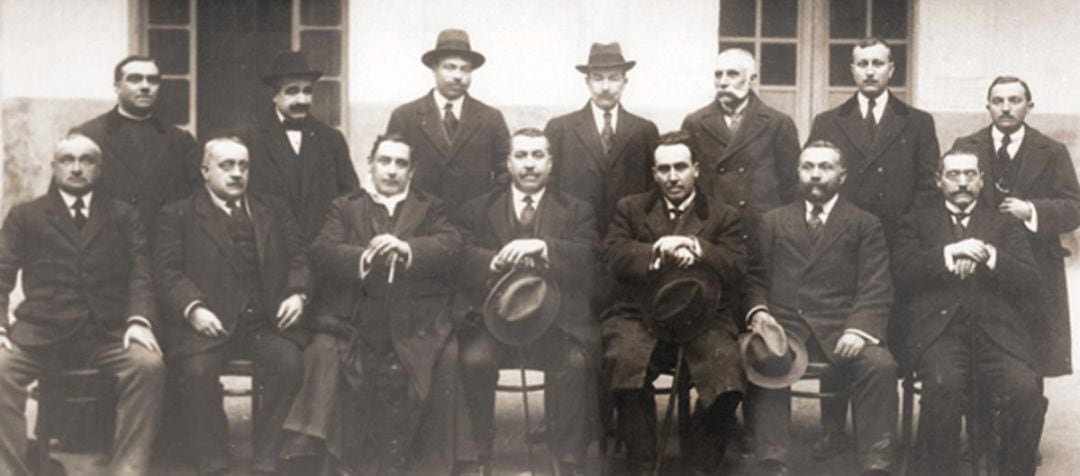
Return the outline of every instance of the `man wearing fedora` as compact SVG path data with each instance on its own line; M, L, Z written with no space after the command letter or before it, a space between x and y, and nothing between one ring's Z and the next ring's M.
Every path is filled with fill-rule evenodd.
M250 185L252 191L265 196L278 198L286 204L300 228L305 245L310 243L319 232L331 201L359 189L359 182L343 133L310 115L314 86L322 72L310 68L302 52L284 50L276 55L271 68L262 77L263 82L273 90L273 107L260 113L255 123L245 130L243 139L250 151L251 168Z
M485 64L485 57L471 48L468 33L457 28L440 31L434 49L427 52L421 57L422 63L432 71L435 83L433 90L418 99L400 106L392 112L386 131L402 135L412 147L412 159L415 165L415 187L445 199L450 210L456 210L469 199L490 191L496 179L505 173L505 161L509 151L509 132L502 113L467 94L473 71Z
M761 225L760 261L754 265L748 297L748 326L755 335L779 323L797 345L805 348L810 360L830 364L838 380L846 383L853 404L859 462L864 475L890 474L893 470L893 439L898 406L896 389L897 365L883 343L894 297L885 238L879 220L837 195L847 175L842 151L828 141L814 141L801 152L797 168L800 200L763 214ZM790 436L790 386L802 375L751 352L744 357L749 381L761 387L751 408L760 466L763 474L788 475Z
M412 186L417 165L411 158L411 146L402 135L391 134L378 137L368 161L373 187L371 193L361 190L333 201L325 223L309 253L315 270L326 285L313 305L312 326L317 332L305 353L305 379L284 426L296 435L283 449L283 457L328 456L334 470L346 474L450 474L453 467L451 437L457 340L452 338L450 274L461 246L461 235L451 222L443 201Z
M482 474L489 474L494 435L495 391L499 368L522 356L545 371L545 437L558 474L577 474L582 472L595 414L595 360L600 337L589 304L593 261L592 248L598 240L592 209L587 202L547 185L554 165L547 137L537 128L524 128L513 133L511 152L505 161L512 183L469 201L463 209L461 221L466 243L461 274L473 310L467 314L468 325L463 331L461 365Z
M700 167L691 152L688 133L672 131L659 137L652 168L657 189L621 199L604 244L608 268L618 281L614 304L602 318L605 382L613 395L620 433L626 446L630 474L649 474L657 457L655 406L652 383L663 370L677 368L677 355L684 354L685 369L699 394L698 406L692 418L692 432L686 439L693 469L700 474L713 474L719 469L745 385L737 347L736 302L748 262L737 211L695 187Z
M1046 344L1032 338L1040 316L1024 312L1025 298L1039 291L1041 277L1022 221L1000 211L982 192L984 177L977 149L952 149L941 159L936 180L941 193L936 203L926 203L901 219L892 269L899 288L911 296L901 314L910 320L900 356L905 366L914 369L923 386L920 407L919 437L924 452L922 474L958 475L960 419L964 415L969 436L983 442L1000 437L999 447L988 457L997 461L1001 475L1034 475L1036 468L1036 455L1047 402L1040 392L1034 347ZM984 444L972 442L972 448L986 448Z

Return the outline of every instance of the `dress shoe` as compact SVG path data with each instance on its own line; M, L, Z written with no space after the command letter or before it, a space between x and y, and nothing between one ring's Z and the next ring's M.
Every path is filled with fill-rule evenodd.
M855 447L853 438L843 432L828 431L813 444L811 454L812 458L817 461L828 459L846 452L853 451Z
M757 474L761 476L788 476L790 473L786 464L782 462L774 460L764 460L758 463L758 470Z

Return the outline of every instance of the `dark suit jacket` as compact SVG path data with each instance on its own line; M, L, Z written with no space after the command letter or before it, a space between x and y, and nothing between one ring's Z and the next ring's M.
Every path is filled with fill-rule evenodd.
M114 107L108 112L78 126L72 130L86 135L94 140L102 150L102 173L96 189L135 206L138 210L150 242L156 229L155 221L161 208L165 205L190 195L202 182L200 170L201 152L193 137L186 131L175 126L165 124L156 116L146 119L156 133L148 137L138 138L130 130L131 121L120 115Z
M748 306L765 305L784 327L804 341L812 334L830 358L838 340L846 329L858 329L884 342L893 299L888 250L879 220L840 197L831 211L818 239L813 241L806 223L805 203L800 201L766 213L763 218L761 232L761 263L755 266Z
M270 197L276 197L288 206L300 228L304 243L308 245L315 237L321 228L330 203L335 198L346 195L359 189L359 181L351 159L345 139L341 132L309 116L304 121L301 148L299 156L294 152L283 127L274 110L270 109L260 116L256 125L244 133L244 139L249 149L251 163L249 188L251 192Z
M601 139L593 116L591 104L587 103L582 109L550 120L545 128L545 134L550 141L554 162L552 184L562 190L589 203L594 211L600 236L605 234L613 216L617 202L623 197L649 190L654 184L651 171L653 154L658 136L658 130L653 122L628 112L620 105L617 118L617 127L610 153L604 154Z
M1065 276L1064 259L1070 253L1060 245L1059 235L1073 231L1080 225L1080 189L1067 147L1027 125L1025 136L1014 160L1019 160L1020 164L1012 192L1013 197L1031 201L1036 209L1038 224L1036 233L1025 231L1042 277L1043 289L1027 302L1026 312L1043 317L1042 322L1032 328L1034 341L1041 343L1035 349L1037 370L1048 377L1072 373L1071 354L1071 337L1067 288ZM993 167L996 154L989 126L971 135L957 139L954 145L977 151L981 168L984 172L984 186L979 200L989 204L998 204L1005 198L994 186L996 175Z
M90 206L88 221L80 234L57 190L51 188L45 195L14 207L9 213L0 232L0 317L0 325L8 330L11 341L21 347L41 347L55 344L76 333L90 322L118 339L124 334L128 317L140 315L154 323L156 319L148 249L142 224L136 208L95 191ZM16 323L8 324L8 300L20 269L25 299L15 311Z
M939 194L939 202L925 204L903 218L900 224L892 264L897 287L910 297L896 317L907 320L907 335L901 347L901 364L913 367L923 352L945 329L957 313L966 310L993 341L1007 352L1028 363L1032 362L1032 343L1029 339L1029 331L1039 325L1039 317L1022 311L1017 306L1018 301L1039 288L1039 275L1021 224L1010 216L997 213L989 203L979 201L969 221L968 229L971 236L997 247L996 267L992 270L981 264L974 275L963 281L946 269L943 249L945 245L959 241L953 234L951 219Z
M886 237L891 246L899 218L911 208L916 199L934 201L940 194L935 185L935 176L940 153L933 117L927 113L906 104L890 93L888 102L872 142L855 96L836 108L820 114L814 119L809 138L810 142L821 139L830 141L843 151L847 164L847 178L841 193L855 205L873 214L881 220Z
M796 165L800 151L796 127L789 116L764 104L756 94L751 92L739 126L733 137L729 137L721 130L724 119L721 107L716 100L685 117L681 128L691 134L691 147L701 166L700 187L743 212L743 227L748 235L757 230L760 217L764 212L790 202L795 198L797 181Z
M471 198L490 191L497 178L505 175L505 163L510 151L509 131L501 112L467 95L464 99L459 125L452 144L447 138L442 125L442 112L437 108L432 91L420 98L400 106L393 111L387 127L387 133L398 133L404 136L412 148L411 157L416 166L413 186L444 199L451 210L455 210Z
M588 305L592 283L594 258L592 248L598 240L591 207L585 202L549 187L540 201L537 216L538 238L544 240L548 247L549 268L561 292L560 316L556 323L559 328L585 344L594 343L598 336L596 322ZM504 245L514 240L514 213L509 185L469 201L464 207L461 222L465 243L460 276L473 308L480 314L494 278L489 269L492 259Z
M391 230L376 229L371 217L378 205L362 190L333 201L325 224L309 253L314 267L330 288L321 293L315 307L316 325L325 330L342 329L351 332L353 322L375 319L389 319L390 334L398 356L413 378L413 385L421 397L426 398L432 384L432 371L451 333L452 325L449 313L451 294L449 285L454 261L461 248L461 235L448 218L442 201L413 188L406 199L398 205L397 217ZM358 279L360 258L371 238L384 233L390 233L409 244L412 252L411 267L396 266L394 284L388 286L385 264L380 264L363 280Z
M204 189L186 199L171 204L162 209L154 255L158 291L170 329L167 352L172 357L184 357L208 351L226 343L228 339L207 337L195 331L183 314L191 302L198 300L215 313L229 333L234 330L247 303L240 268L228 228L228 216L212 202L208 191ZM269 328L276 328L276 313L282 301L293 293L311 293L311 277L299 229L284 204L271 198L249 193L246 199L249 215L255 229L261 289L260 303ZM307 336L297 324L285 331L284 335L300 345L306 345Z

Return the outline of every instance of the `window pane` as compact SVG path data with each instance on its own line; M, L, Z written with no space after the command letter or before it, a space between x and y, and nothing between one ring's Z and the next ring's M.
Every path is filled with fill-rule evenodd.
M317 31L305 31L301 33L301 51L305 53L312 68L320 70L327 76L339 76L341 69L341 31Z
M156 113L168 124L183 125L189 123L190 88L187 80L170 79L162 81L157 103Z
M341 0L301 0L301 24L307 26L336 26L341 24L342 9L341 6Z
M896 44L890 46L895 67L894 73L890 82L890 85L901 87L906 86L907 66L907 45L894 45Z
M731 48L740 48L745 50L749 52L756 57L754 45L753 43L735 42L720 42L720 51L722 51Z
M796 85L796 44L775 44L763 43L761 47L760 72L760 83L764 85Z
M149 0L148 5L148 16L151 24L160 25L185 25L189 24L189 0Z
M187 30L167 30L150 28L148 34L149 54L156 59L162 74L187 74L189 70L189 34Z
M872 7L872 35L884 38L895 39L903 39L907 38L908 26L908 4L907 0L874 0Z
M853 45L847 44L841 45L830 45L829 50L829 82L830 86L853 86L854 84L850 69Z
M316 117L325 121L335 128L341 124L341 89L339 81L333 81L321 80L315 86L312 101L312 113Z
M866 35L866 0L832 0L830 4L830 38L864 38Z
M755 28L756 0L722 0L720 11L720 36L755 36Z
M762 0L762 36L769 37L795 38L797 35L797 25L798 5L797 0Z
M291 0L258 0L255 26L257 31L265 33L291 32L292 23L291 22Z

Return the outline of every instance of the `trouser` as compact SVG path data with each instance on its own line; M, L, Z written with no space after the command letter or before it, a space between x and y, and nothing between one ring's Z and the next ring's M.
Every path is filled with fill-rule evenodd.
M219 378L227 362L233 358L249 358L254 361L254 382L259 385L260 405L253 407L255 426L253 430L253 471L272 472L276 470L284 420L303 378L302 356L299 346L265 325L247 329L241 322L225 344L207 352L179 358L174 362L180 396L179 408L182 418L182 426L195 470L201 474L211 474L227 470L229 466L228 422L223 406L222 388Z
M567 334L553 326L538 340L522 349L525 362L519 360L519 349L501 343L485 329L481 328L464 340L460 359L463 382L479 458L490 458L495 435L494 420L495 390L499 368L517 364L522 364L543 370L545 374L544 401L547 443L552 454L562 462L582 464L589 444L596 411L594 366L590 364L586 348Z
M874 470L891 471L893 466L896 418L898 413L897 376L897 365L888 350L879 346L867 345L858 356L834 363L838 374L848 381L848 390L853 404L857 446L860 465L863 471ZM758 455L760 460L771 460L787 463L789 459L791 407L791 396L790 387L781 389L759 389L756 393L757 399L753 406ZM823 361L827 357L813 336L807 341L807 348L811 361Z
M920 404L919 438L925 450L926 473L934 475L958 475L960 417L971 413L970 389L973 382L982 406L988 410L976 413L993 415L990 421L979 420L980 431L996 430L996 436L1001 438L1000 453L996 456L1001 464L1001 473L1007 475L1031 475L1035 473L1038 442L1043 426L1046 401L1039 388L1039 377L1030 366L1003 350L979 328L967 325L957 316L946 329L921 355L916 370L922 385L922 397Z
M24 348L13 346L11 351L0 349L0 475L29 475L25 459L27 446L25 412L28 385L40 376L46 368L54 366L93 366L115 377L117 384L117 417L109 475L139 475L148 473L153 444L158 430L166 371L160 355L136 343L124 350L121 340L81 336L77 339L45 348Z

